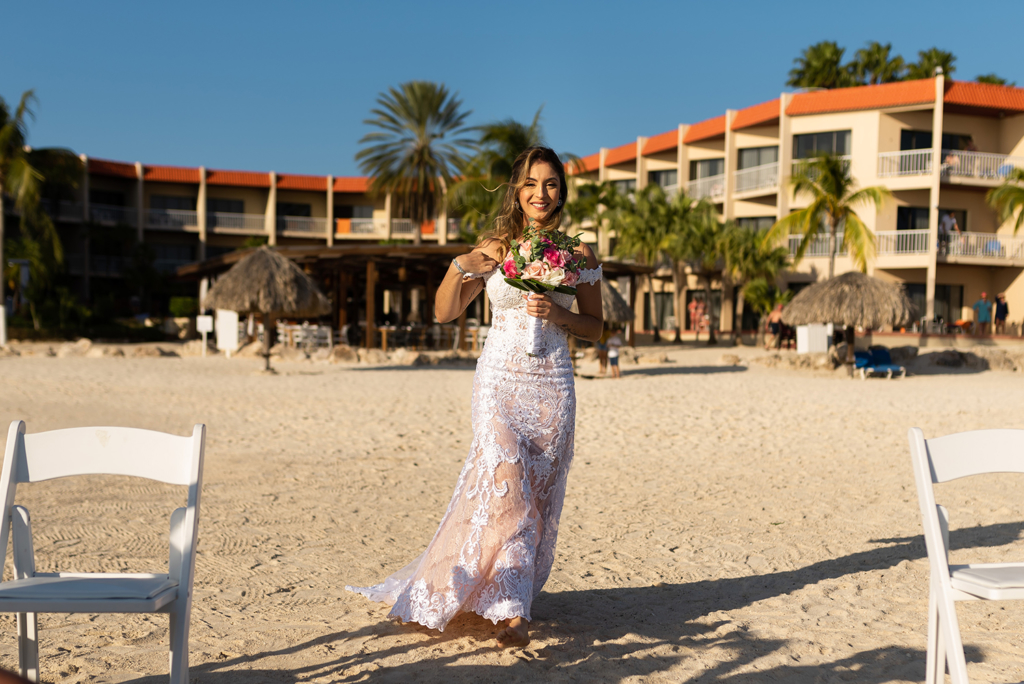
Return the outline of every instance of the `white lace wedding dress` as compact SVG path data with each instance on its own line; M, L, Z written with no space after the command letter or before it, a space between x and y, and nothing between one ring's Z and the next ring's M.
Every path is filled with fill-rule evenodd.
M393 606L389 616L440 630L459 612L471 611L495 622L516 617L531 619L530 607L550 574L568 473L574 453L575 399L573 371L565 331L545 321L537 356L527 355L528 323L523 292L508 285L497 270L484 277L493 312L492 326L477 365L472 404L474 438L447 511L425 552L377 586L345 588ZM581 271L579 283L595 284L601 279L601 267ZM572 305L573 295L552 293L555 303L567 308Z

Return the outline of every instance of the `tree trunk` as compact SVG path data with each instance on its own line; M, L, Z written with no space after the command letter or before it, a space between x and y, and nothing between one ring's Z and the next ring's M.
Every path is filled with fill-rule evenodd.
M673 285L674 289L673 296L675 319L676 323L675 328L675 338L674 342L678 344L682 342L681 335L681 317L683 309L680 305L680 299L682 290L682 286L685 276L680 267L673 265Z
M716 325L711 298L711 286L710 275L704 275L705 289L705 305L708 318L709 338L707 344L712 345L717 344L716 331Z
M835 222L830 220L828 253L829 251L829 280L834 277L836 251L837 251L837 238L835 228Z
M743 315L745 307L743 287L737 289L737 303L733 313L733 333L736 346L742 346L742 327ZM755 336L755 344L756 342L756 334Z
M4 294L6 277L4 275L5 269L3 268L4 260L4 248L5 227L4 223L5 217L5 209L3 197L4 187L2 176L0 176L0 316L4 317L4 320L0 320L0 331L2 331L2 335L0 335L0 346L7 346L6 331L6 299Z
M647 278L650 301L650 311L652 320L653 340L656 343L660 342L660 338L657 315L657 301L655 295L653 284L653 276L648 274Z
M854 344L855 346L855 330L853 326L847 326L845 329L845 336L847 344L846 364L848 369L848 374L852 377L854 373L855 357Z
M270 361L271 338L274 333L276 320L271 314L263 314L264 331L263 350L263 355L265 359L265 371L272 371Z

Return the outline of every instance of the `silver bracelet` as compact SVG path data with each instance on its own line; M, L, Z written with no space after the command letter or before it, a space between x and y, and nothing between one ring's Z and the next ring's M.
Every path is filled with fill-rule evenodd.
M471 277L471 274L468 274L459 263L456 258L452 258L452 262L454 265L464 278Z

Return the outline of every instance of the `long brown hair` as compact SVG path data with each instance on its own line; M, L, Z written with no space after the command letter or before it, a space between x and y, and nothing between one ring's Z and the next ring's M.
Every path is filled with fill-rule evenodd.
M524 150L516 159L513 165L510 179L506 186L506 193L500 210L494 221L492 229L481 236L480 242L490 239L498 239L502 244L500 251L502 258L516 241L521 238L527 225L527 218L518 202L519 193L528 180L530 168L537 162L546 162L555 170L560 184L558 204L549 216L542 222L537 222L537 227L544 230L556 230L560 227L562 212L567 196L567 186L563 164L556 153L551 148L540 146L533 146Z

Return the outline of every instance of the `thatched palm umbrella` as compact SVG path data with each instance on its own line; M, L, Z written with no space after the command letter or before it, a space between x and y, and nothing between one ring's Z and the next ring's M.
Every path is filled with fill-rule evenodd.
M280 317L315 317L331 312L330 302L320 291L315 282L292 262L266 245L254 250L243 258L218 280L208 293L203 305L208 308L233 310L242 314L257 313L261 315L264 323L264 355L266 363L265 369L270 371L270 338L276 319Z
M916 314L914 307L900 286L857 272L850 272L840 276L816 283L799 292L782 312L782 319L785 324L792 326L816 323L837 323L846 328L847 354L847 363L853 363L854 328L876 329L885 326L898 326L912 320Z
M603 317L605 322L618 323L630 323L634 320L634 315L633 311L621 294L604 279L601 280L602 309Z

